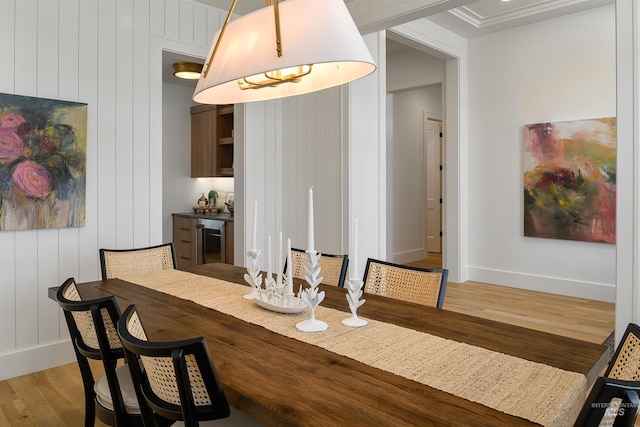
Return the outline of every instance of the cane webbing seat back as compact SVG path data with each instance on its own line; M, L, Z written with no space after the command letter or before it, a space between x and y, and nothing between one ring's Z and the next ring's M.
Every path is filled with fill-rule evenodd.
M640 381L640 328L637 324L630 323L627 328L609 364L604 376L610 378L629 381Z
M364 291L371 294L375 294L410 302L441 308L443 304L448 274L448 269L428 269L401 265L369 258L366 265L364 276Z
M100 261L103 280L117 277L122 273L146 273L176 268L176 259L173 244L169 243L150 247L130 249L99 249Z
M335 255L322 253L319 260L320 272L320 276L323 278L322 283L343 288L345 281L349 259L347 255ZM304 279L306 274L305 266L306 266L305 260L307 257L306 252L301 250L292 248L291 252L292 264L292 277L300 279ZM287 269L285 262L285 274Z
M124 360L125 355L116 330L119 313L113 296L83 301L73 278L69 278L59 288L56 295L57 302L63 310L83 381L85 396L85 426L93 426L96 416L107 425L143 425L136 392L127 366L117 366L118 360ZM88 359L101 360L104 368L104 375L95 380Z
M198 425L199 421L220 419L230 416L230 409L203 337L170 342L150 342L134 305L125 310L118 325L118 332L124 347L133 380L139 382L141 391L149 407L159 415L167 419L183 421L186 426Z

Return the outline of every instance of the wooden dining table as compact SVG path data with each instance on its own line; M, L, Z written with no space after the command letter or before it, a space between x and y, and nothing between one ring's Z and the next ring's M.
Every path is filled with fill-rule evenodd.
M529 426L536 424L523 418L513 416L307 343L271 331L263 327L190 301L118 279L77 284L83 300L113 294L121 310L135 303L150 340L175 340L204 335L230 405L265 426ZM385 322L584 375L590 385L607 363L608 348L604 346L458 313L366 294L366 303L357 310L360 317ZM185 269L192 273L216 278L243 285L245 269L225 264L206 264ZM345 297L346 290L331 286L319 285L326 295L321 305L348 313ZM55 288L50 288L50 297L55 297Z

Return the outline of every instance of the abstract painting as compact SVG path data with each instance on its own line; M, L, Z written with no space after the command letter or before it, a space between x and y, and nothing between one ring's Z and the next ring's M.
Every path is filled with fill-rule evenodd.
M0 94L0 231L11 230L58 228L85 226L87 104L6 94Z
M598 118L593 119L560 122L529 124L524 127L524 236L608 243L616 242L616 118Z

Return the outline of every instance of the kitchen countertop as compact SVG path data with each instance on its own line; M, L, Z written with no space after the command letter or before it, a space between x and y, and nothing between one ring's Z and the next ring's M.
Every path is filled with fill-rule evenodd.
M173 216L185 217L190 218L198 218L219 220L226 221L234 221L234 217L230 213L226 212L222 213L206 213L200 212L196 213L192 212L172 213Z

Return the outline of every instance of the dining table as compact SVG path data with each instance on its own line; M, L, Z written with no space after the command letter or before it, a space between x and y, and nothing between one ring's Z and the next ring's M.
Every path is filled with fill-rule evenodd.
M120 310L135 303L149 340L168 341L203 335L230 405L264 426L501 426L570 425L585 398L584 394L608 362L609 349L605 346L455 312L364 293L365 302L357 311L358 317L370 323L362 328L350 328L333 321L326 332L305 333L296 330L296 323L309 317L309 310L295 314L274 313L241 296L252 291L245 281L246 268L213 262L166 274L166 288L128 277L79 283L78 288L83 300L114 294ZM321 284L318 288L326 294L315 316L350 317L345 289ZM516 391L520 399L533 398L531 405L527 400L509 401ZM191 294L200 290L207 291L201 300ZM280 329L268 326L267 319L272 317ZM160 282L161 275L149 276L148 282ZM524 413L501 408L524 407ZM55 288L49 288L49 296L55 299ZM171 292L168 282L177 282ZM538 415L527 416L529 408ZM563 419L563 410L571 412Z

